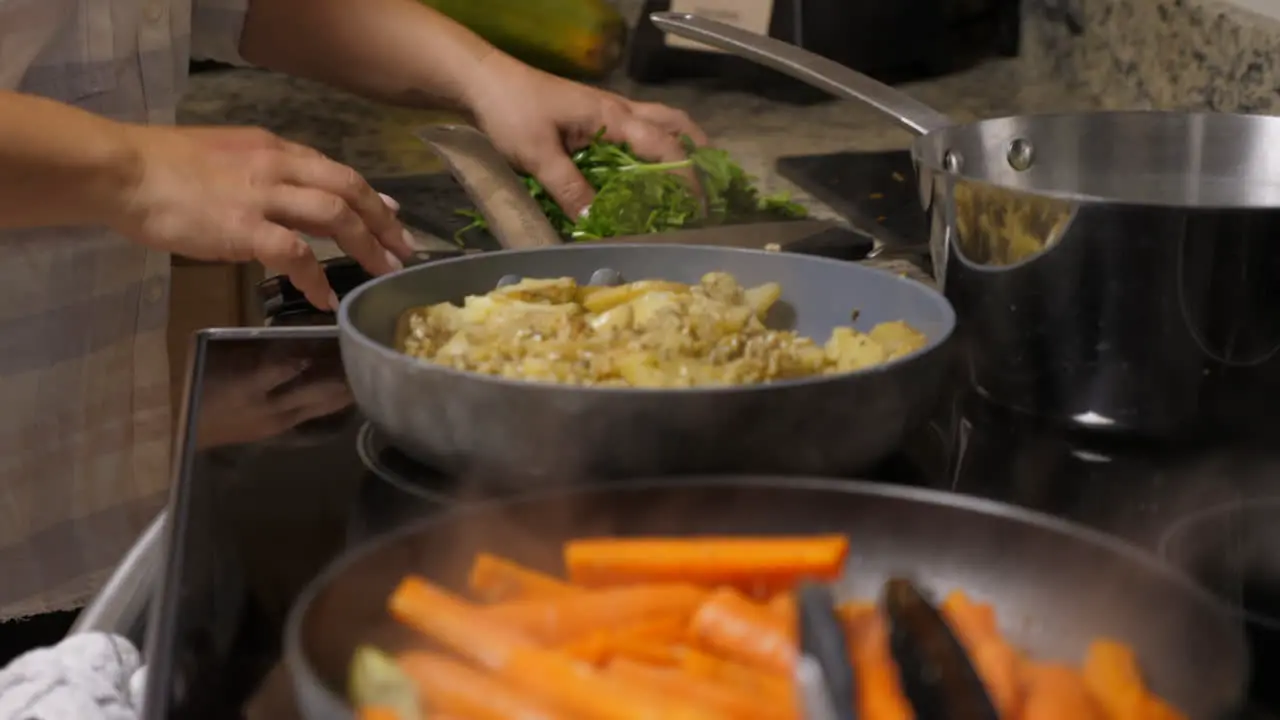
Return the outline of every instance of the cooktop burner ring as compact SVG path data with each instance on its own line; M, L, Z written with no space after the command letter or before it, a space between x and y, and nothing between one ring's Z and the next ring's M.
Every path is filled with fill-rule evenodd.
M418 468L424 476L438 475L427 468L421 466L404 456L382 437L373 424L367 421L362 424L357 433L356 443L356 451L363 465L378 478L399 490L414 497L431 502L447 504L453 502L453 498L448 494L431 490L424 482L414 480L409 474L387 462L388 455L394 453L407 465L411 464ZM448 481L442 476L438 476L443 480Z
M1160 536L1157 547L1157 556L1177 567L1226 603L1245 621L1271 631L1280 630L1280 614L1262 612L1250 606L1247 589L1250 579L1260 568L1248 555L1251 546L1259 541L1258 534L1265 523L1248 523L1246 515L1262 512L1280 513L1280 495L1230 501L1209 506L1177 519ZM1229 565L1226 571L1205 567L1206 558L1220 558L1229 557L1224 563ZM1214 569L1223 575L1213 576ZM1275 577L1280 580L1280 567Z

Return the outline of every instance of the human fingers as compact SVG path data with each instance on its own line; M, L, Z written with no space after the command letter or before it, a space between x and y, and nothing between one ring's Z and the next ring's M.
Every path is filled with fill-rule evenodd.
M590 205L594 198L594 191L562 147L558 144L554 143L535 149L523 163L524 169L537 179L566 214L572 218L579 217Z
M343 198L318 189L288 185L279 185L266 192L264 213L270 221L316 236L333 238L346 253L372 274L381 275L400 269L404 266L392 252L381 245L371 229Z
M648 121L635 115L629 115L617 125L617 131L606 129L605 139L616 142L627 142L638 156L646 160L660 162L679 162L688 159L684 148L677 137ZM701 196L703 192L696 173L691 167L683 167L673 171L686 181L697 195Z
M636 155L646 160L661 162L676 162L686 159L686 154L677 137L652 122L633 114L629 114L612 127L606 126L605 139L614 142L624 142L629 144Z
M299 234L280 225L264 221L249 235L255 258L273 273L287 276L294 285L314 307L325 309L337 309L337 299L331 288L320 264L310 247Z
M633 115L647 121L674 136L688 135L698 146L707 144L708 139L705 133L684 111L659 103L633 102L630 109Z
M278 179L291 184L318 189L339 197L361 218L382 247L390 251L396 258L405 259L412 255L406 232L391 208L383 200L354 169L331 160L308 148L289 143L283 154L286 160L280 164Z

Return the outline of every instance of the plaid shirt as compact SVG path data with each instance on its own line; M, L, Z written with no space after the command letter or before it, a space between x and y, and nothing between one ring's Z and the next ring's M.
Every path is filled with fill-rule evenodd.
M169 255L139 247L103 229L46 228L30 231L0 232L0 482L0 620L83 605L165 501L169 482L170 411L166 339L170 270ZM172 124L191 56L235 62L247 0L0 0L0 88L46 96L120 121Z

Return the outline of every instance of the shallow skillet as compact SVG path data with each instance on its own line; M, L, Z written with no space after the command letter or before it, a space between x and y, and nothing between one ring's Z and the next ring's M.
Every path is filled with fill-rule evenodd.
M583 243L564 245L521 182L484 136L469 128L442 126L422 129L418 135L434 147L487 218L491 232L510 250L430 263L373 280L345 296L338 313L342 357L354 396L364 414L397 446L421 462L454 475L474 474L542 478L644 476L702 472L855 473L894 450L907 432L926 418L938 396L949 367L944 349L956 322L950 305L938 292L917 282L857 264L795 254L705 246ZM778 281L784 294L767 321L771 327L793 329L822 343L836 326L853 324L865 330L882 321L904 320L928 336L926 348L894 362L859 372L758 386L676 390L583 388L508 380L458 371L411 358L394 349L398 318L408 309L489 292L503 279L573 276L579 283L655 279L692 283L711 270L731 273L745 286Z
M700 472L762 472L851 475L886 455L933 409L948 370L944 346L954 327L953 309L939 293L915 281L852 263L796 254L694 246L600 245L584 243L540 249L486 253L411 268L364 284L343 299L338 316L342 358L353 394L362 411L395 445L425 464L450 473L537 477L637 477ZM782 297L765 322L775 328L791 328L822 343L836 326L855 325L864 330L883 321L904 320L928 336L927 346L907 356L863 371L759 385L696 389L588 388L510 380L455 370L404 355L394 348L398 317L412 308L489 292L505 277L572 277L584 285L602 273L624 281L659 279L689 283L712 271L731 272L745 287L774 280L782 286Z
M347 667L354 648L364 641L394 646L407 635L387 617L384 601L405 574L418 573L459 590L465 587L466 570L477 551L490 551L549 572L560 572L559 549L564 540L582 536L637 535L845 533L853 547L838 595L873 598L888 576L905 574L936 595L958 587L995 607L1007 637L1039 658L1079 663L1089 639L1103 634L1134 646L1152 688L1195 720L1219 717L1237 707L1248 673L1242 628L1209 595L1158 560L1116 539L1043 515L992 502L938 492L853 481L767 477L725 477L626 482L575 491L547 490L510 501L478 505L430 519L361 546L334 564L302 593L286 627L285 656L303 714L309 720L330 720L351 717L343 699Z

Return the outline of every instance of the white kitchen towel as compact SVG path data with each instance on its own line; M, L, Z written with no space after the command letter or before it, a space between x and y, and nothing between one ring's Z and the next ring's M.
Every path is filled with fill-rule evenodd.
M70 636L56 646L30 651L0 670L0 720L138 720L140 703L131 694L131 679L141 667L140 653L128 640L111 634L87 633Z

